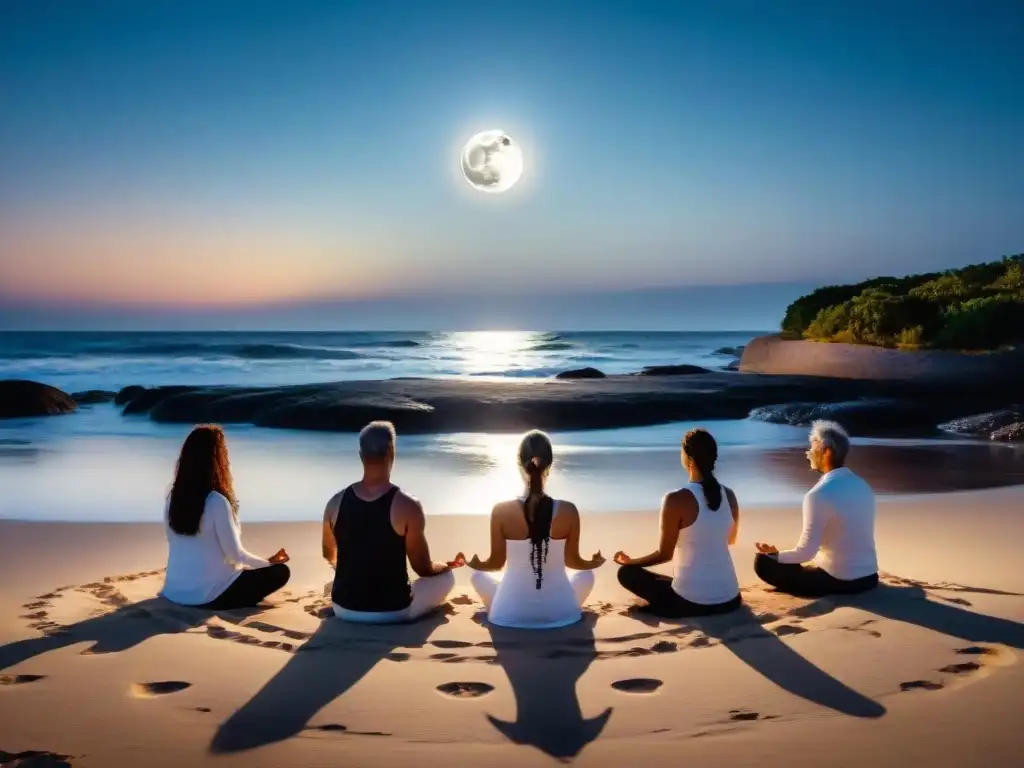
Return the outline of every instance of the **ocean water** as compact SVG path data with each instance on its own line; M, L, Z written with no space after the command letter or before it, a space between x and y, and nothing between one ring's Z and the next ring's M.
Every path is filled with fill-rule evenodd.
M404 376L471 377L546 377L568 368L592 365L612 374L636 371L647 365L691 363L724 368L734 357L720 350L744 345L755 333L509 333L159 334L0 334L0 378L30 378L69 390L117 389L130 384L281 384ZM96 521L159 520L177 454L189 426L155 424L143 416L124 416L110 403L58 417L0 420L0 518ZM743 507L799 503L800 496L816 481L803 458L807 429L745 420L668 424L643 428L552 433L557 453L550 493L576 502L584 513L620 510L656 510L663 493L686 482L679 464L679 440L693 425L709 428L719 443L718 477L736 491ZM316 520L328 497L359 477L356 436L229 425L227 431L236 490L245 520ZM523 486L515 462L518 434L399 435L395 481L424 501L428 514L486 514L496 501L519 494ZM1024 483L1024 457L1017 448L951 439L911 441L857 440L852 464L875 484L880 493L914 493Z
M736 356L722 351L742 346L759 332L694 333L680 332L501 332L345 332L281 333L260 332L162 333L102 333L0 332L0 378L26 378L45 382L70 392L91 389L119 389L127 385L228 384L277 385L362 379L367 380L412 376L441 377L548 377L567 369L594 366L610 374L635 372L648 365L688 363L723 368Z

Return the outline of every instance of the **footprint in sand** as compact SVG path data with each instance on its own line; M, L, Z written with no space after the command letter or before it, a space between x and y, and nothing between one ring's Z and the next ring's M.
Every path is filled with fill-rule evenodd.
M151 698L157 696L169 694L181 691L191 687L191 683L183 681L157 681L159 682L137 683L133 684L131 688L132 694L137 698Z
M962 674L979 670L982 666L978 663L972 661L948 665L939 670L941 673L956 674Z
M647 678L634 678L621 680L612 683L613 688L621 692L635 694L648 694L653 693L659 689L663 684L662 680Z
M35 682L43 679L47 676L41 675L0 675L0 686L4 686L25 684Z
M990 655L995 654L995 650L991 648L980 646L969 646L960 649L956 649L955 653L962 655Z
M455 698L475 698L483 696L493 691L494 687L488 684L481 682L449 682L436 687L438 691L443 694Z
M33 750L13 753L0 750L0 766L15 768L71 768L71 756L52 752L46 752Z
M783 625L776 628L774 631L776 635L781 637L789 635L797 635L809 632L806 628L794 625Z
M341 724L335 723L329 723L317 726L309 726L304 730L311 731L316 731L328 733L335 732L345 733L351 735L374 736L390 736L393 734L377 731L366 732L362 731L353 731Z
M472 605L474 602L470 596L463 594L463 595L453 598L449 601L453 604L458 605Z
M941 683L925 680L913 680L915 681L900 682L900 689L904 692L914 690L925 690L929 691L940 690L945 686Z
M445 649L457 649L470 647L474 644L470 642L451 640L437 640L430 643L430 644L438 648Z
M759 712L744 710L730 710L729 719L733 721L752 721L757 720L761 717Z
M649 649L655 653L667 653L676 652L678 648L677 644L669 641L659 641Z

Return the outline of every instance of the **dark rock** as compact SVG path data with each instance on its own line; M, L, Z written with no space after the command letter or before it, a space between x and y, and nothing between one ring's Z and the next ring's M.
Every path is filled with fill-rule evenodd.
M184 386L168 386L148 389L139 387L136 391L132 392L123 409L124 415L139 414L149 411L155 405L168 397L176 394L194 391L196 387ZM119 396L124 395L129 387L120 391Z
M132 385L123 388L115 395L114 402L117 405L125 405L142 393L146 391L144 387L136 385Z
M710 373L709 369L694 365L684 364L679 365L651 366L647 366L637 375L644 376L670 376L689 375Z
M735 357L738 358L742 356L745 346L739 346L735 347L723 347L716 350L713 354Z
M1024 441L1024 422L1017 422L1004 426L992 432L990 438L995 441L1010 442L1020 442Z
M57 388L40 383L26 380L0 380L0 418L15 418L65 414L74 411L77 406L71 397Z
M601 371L592 367L586 367L584 368L571 370L558 373L554 378L561 379L597 379L606 378L606 375Z
M759 407L751 411L750 418L771 423L810 426L815 420L831 420L839 423L852 434L863 435L879 435L904 433L910 431L929 432L934 428L936 419L932 404L926 401L876 398L830 403L792 403Z
M978 414L956 419L944 424L940 425L940 429L958 434L973 436L988 436L1002 428L1024 420L1024 412L1018 407L1014 407Z
M738 419L752 416L782 423L805 424L816 418L834 418L858 434L933 433L935 423L1005 405L974 384L961 391L944 387L922 388L919 384L870 382L715 371L681 376L611 375L590 381L431 379L356 381L276 387L198 387L178 386L141 389L126 407L125 414L148 414L154 421L172 423L244 423L277 428L356 432L372 419L390 419L403 434L433 434L451 432L606 429L713 419Z
M71 397L79 406L112 402L115 398L117 393L111 391L99 390L89 390L87 391L73 393Z
M741 360L737 359L730 362L725 368L726 370L733 371L740 371L740 361Z

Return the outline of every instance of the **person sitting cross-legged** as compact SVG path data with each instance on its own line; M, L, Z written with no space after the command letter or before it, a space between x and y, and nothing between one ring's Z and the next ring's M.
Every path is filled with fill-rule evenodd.
M850 444L846 431L836 422L818 421L812 427L807 457L813 470L822 473L823 477L803 498L803 532L795 548L781 552L773 545L761 543L756 544L755 573L765 582L781 591L804 597L818 597L834 594L854 594L874 588L879 583L874 531L876 512L875 495L868 483L845 466Z
M322 538L323 556L335 569L335 578L329 588L336 616L347 621L366 623L397 623L413 621L433 612L443 604L456 583L452 569L463 564L459 561L439 563L432 560L425 532L425 517L422 504L390 482L395 458L395 432L392 423L377 421L365 426L359 437L359 448L363 469L363 478L331 498L325 507ZM406 560L420 578L410 583Z

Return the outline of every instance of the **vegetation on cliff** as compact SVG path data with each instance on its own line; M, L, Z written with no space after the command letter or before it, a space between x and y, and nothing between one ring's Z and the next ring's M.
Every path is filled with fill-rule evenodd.
M966 350L991 350L1024 342L1024 253L997 261L944 272L901 277L879 277L853 285L822 287L793 302L788 308L782 323L782 331L786 337L912 349L921 348Z

